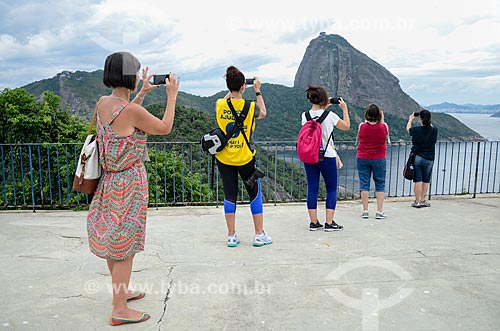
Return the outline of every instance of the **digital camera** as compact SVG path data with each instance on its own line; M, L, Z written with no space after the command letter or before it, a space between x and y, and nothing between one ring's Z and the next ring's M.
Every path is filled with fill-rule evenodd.
M160 75L155 75L153 76L153 80L152 84L157 85L162 85L166 84L166 79L170 78L169 77L169 74L158 74Z
M252 85L254 84L255 78L246 78L245 81L245 85Z
M265 177L265 175L264 171L263 171L257 167L256 167L254 171L250 177L245 181L245 183L249 188L253 188L257 180L257 179Z
M341 98L339 97L331 97L330 99L330 103L333 104L340 104L340 102Z
M318 159L320 162L324 160L325 154L325 150L321 147L319 150L319 155Z
M414 116L417 117L421 116L420 115L420 112L414 112Z

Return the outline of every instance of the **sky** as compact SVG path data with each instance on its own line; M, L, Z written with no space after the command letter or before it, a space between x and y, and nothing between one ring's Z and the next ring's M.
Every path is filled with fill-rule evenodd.
M154 73L174 72L181 77L181 91L207 97L225 89L224 73L227 66L235 65L248 76L257 76L264 82L293 86L294 78L309 42L323 32L341 35L353 46L386 68L399 79L402 89L422 106L445 102L483 104L500 104L500 0L459 1L453 0L424 0L412 2L397 0L361 1L357 0L300 2L298 6L289 1L265 1L259 0L240 2L210 1L42 0L3 0L0 4L0 89L20 87L35 81L52 77L65 70L74 71L78 70L91 71L102 69L106 56L116 51L129 51Z

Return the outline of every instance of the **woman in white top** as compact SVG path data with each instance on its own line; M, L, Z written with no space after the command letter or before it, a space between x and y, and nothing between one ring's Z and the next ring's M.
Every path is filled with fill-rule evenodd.
M320 173L323 177L327 191L326 204L326 222L324 230L329 231L342 230L343 226L339 225L334 221L334 217L337 199L338 178L336 162L336 152L333 145L333 139L328 140L335 127L341 130L350 130L350 122L347 105L341 98L339 101L339 105L343 112L343 120L335 113L325 110L331 105L329 96L325 89L319 86L309 86L306 91L308 100L312 103L312 107L308 112L313 119L317 119L326 111L329 113L321 124L323 139L323 144L325 151L324 159L315 164L310 164L304 163L308 186L307 205L310 222L309 230L313 231L323 227L319 221L317 215L317 204ZM302 115L302 126L307 122L305 111Z

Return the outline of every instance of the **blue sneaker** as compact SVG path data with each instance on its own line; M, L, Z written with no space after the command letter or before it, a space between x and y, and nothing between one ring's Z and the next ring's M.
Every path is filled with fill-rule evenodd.
M228 236L227 246L230 247L237 247L240 242L240 241L235 233L233 236Z
M267 235L263 230L263 233L259 235L255 235L254 237L253 246L258 247L259 247L270 244L273 242L271 237L267 236Z

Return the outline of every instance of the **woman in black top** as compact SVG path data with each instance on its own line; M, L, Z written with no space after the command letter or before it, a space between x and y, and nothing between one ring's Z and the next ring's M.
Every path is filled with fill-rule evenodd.
M412 113L409 117L406 129L412 138L412 146L411 151L416 154L415 161L415 176L413 180L414 184L415 200L412 204L412 207L420 208L423 207L430 207L430 203L425 200L431 178L433 165L435 156L435 145L437 141L438 129L432 126L431 121L431 113L427 110L424 109L418 113ZM412 127L412 122L417 116L420 120L421 126Z

